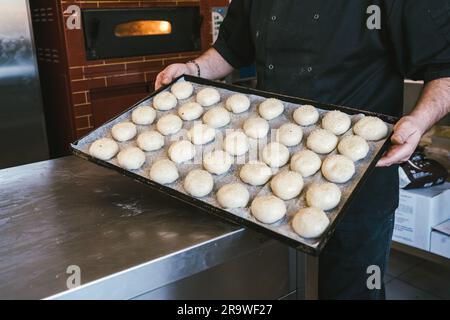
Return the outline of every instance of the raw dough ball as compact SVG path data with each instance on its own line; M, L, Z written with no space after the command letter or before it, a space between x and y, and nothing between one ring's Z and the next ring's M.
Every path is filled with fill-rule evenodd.
M119 150L119 147L117 143L113 140L109 138L102 138L92 143L89 149L89 154L94 157L98 159L106 161L109 160L115 156Z
M251 185L256 186L264 185L270 179L272 175L272 169L265 164L261 162L250 162L243 165L241 169L239 175L242 181L246 183Z
M197 93L196 100L199 104L205 107L211 106L219 102L220 100L220 95L218 91L216 89L212 88L206 88L201 90Z
M350 135L345 137L339 142L338 146L338 150L342 155L346 156L355 162L362 159L366 157L369 151L369 146L366 140L359 136L355 135Z
M162 111L166 111L174 108L177 104L177 98L171 93L167 91L164 91L155 96L153 100L153 105L155 109Z
M196 151L194 145L190 142L186 140L181 140L183 141L178 141L174 143L169 147L168 152L169 158L176 163L180 163L185 162L190 160L195 157Z
M228 152L230 154L236 156L240 156L246 153L249 149L249 142L247 137L243 132L239 131L235 131L226 135L225 139L224 140L224 150Z
M140 149L136 147L129 147L119 152L117 156L118 164L123 168L129 170L135 170L140 168L144 163L146 159L145 153Z
M321 209L312 207L308 208L304 208L299 210L294 217L292 221L292 226L295 232L302 237L307 238L314 238L318 237L325 231L329 224L329 220L327 216Z
M246 187L239 183L231 183L223 186L218 190L217 195L217 200L222 207L228 209L238 208L242 208L246 207L249 201L250 196L248 191Z
M245 121L243 127L245 134L251 138L255 139L259 139L267 136L267 135L269 131L269 126L268 122L264 119L260 117L253 117L255 118L250 118Z
M301 141L303 136L303 132L301 128L301 127L292 123L286 123L281 126L277 131L276 136L276 140L284 145L288 147L290 147L298 145Z
M299 195L303 188L303 180L302 175L298 173L293 171L284 171L279 173L271 180L270 184L272 191L275 195L283 200L289 200L294 198Z
M316 129L310 133L307 139L307 147L313 151L320 154L327 154L335 149L338 142L338 138L332 133L324 129Z
M160 118L157 123L156 127L159 132L164 135L169 135L177 133L182 127L183 122L182 121L179 117L173 114L167 114Z
M180 81L172 85L171 90L172 94L178 99L180 100L189 98L192 94L194 89L191 83L186 81Z
M294 121L298 124L302 126L309 126L314 124L318 121L319 117L319 113L315 107L311 105L303 105L296 109L293 115Z
M320 169L322 162L320 158L317 154L312 151L305 149L294 154L291 159L290 165L290 169L294 171L298 172L305 178L310 176L316 173Z
M135 124L140 125L149 125L153 123L156 117L156 112L153 107L145 106L140 106L142 107L137 107L132 113L132 120Z
M163 184L169 184L175 182L179 178L179 174L175 163L167 159L163 159L155 162L152 166L150 170L150 179L158 183Z
M234 94L227 99L225 105L228 110L234 113L241 113L247 111L250 107L250 101L248 97L246 95L242 94Z
M219 128L225 126L230 123L231 119L230 114L225 108L221 107L214 107L206 112L203 116L203 122L209 126L213 128Z
M189 172L184 181L183 185L186 192L195 197L203 197L207 195L212 191L214 184L213 178L210 173L204 170L196 169Z
M258 111L261 116L262 117L267 120L271 120L279 116L283 113L284 109L284 105L283 104L280 100L272 98L268 98L270 99L267 99L259 105L259 107Z
M259 196L255 198L252 202L251 207L251 211L254 217L261 222L268 224L274 223L278 221L285 216L286 212L286 207L284 201L272 195L265 196Z
M328 112L323 118L322 121L322 127L327 130L336 135L340 135L348 131L351 125L351 121L350 117L346 114L340 111L336 110Z
M145 151L154 151L159 149L163 147L164 145L164 138L159 132L153 131L148 131L140 134L137 139L137 144L139 148Z
M355 172L355 166L352 160L342 155L333 155L328 157L323 161L322 168L322 173L325 178L329 181L336 183L344 183L351 179Z
M339 188L336 184L330 183L313 183L309 188L306 193L306 199L308 206L317 208L321 209L325 211L333 209L339 204L341 197L341 192Z
M123 122L117 124L112 127L111 132L112 135L114 139L120 142L128 141L129 140L135 137L137 133L137 130L136 125L130 122Z
M199 104L195 102L189 102L187 103L182 105L178 110L178 114L183 120L188 121L194 120L199 118L203 113L203 107Z
M220 175L227 172L230 168L233 162L233 158L226 152L222 150L215 150L204 155L203 160L203 165L205 169L209 172L213 174Z
M386 124L380 119L376 117L369 116L365 116L354 125L353 130L355 134L369 141L377 141L382 139L386 137L388 133L388 128Z
M272 142L265 146L262 152L262 157L264 162L271 167L280 167L286 164L289 160L289 150L283 145L277 142Z
M206 144L214 140L215 138L215 129L211 128L205 124L199 123L197 124L196 124L187 132L187 136L192 143L196 145L201 145Z

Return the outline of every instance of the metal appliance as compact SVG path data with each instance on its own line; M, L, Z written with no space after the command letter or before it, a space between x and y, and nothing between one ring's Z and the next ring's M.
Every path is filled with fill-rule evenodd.
M33 37L28 0L1 0L0 5L0 129L0 151L0 169L47 159L49 155L48 148L37 64L33 41Z

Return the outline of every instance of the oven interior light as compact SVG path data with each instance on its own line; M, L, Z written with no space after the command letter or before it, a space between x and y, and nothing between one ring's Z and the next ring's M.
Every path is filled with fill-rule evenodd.
M172 33L172 26L170 22L162 20L141 20L139 21L134 21L120 24L115 27L115 35L118 37L132 37L141 36L164 35Z

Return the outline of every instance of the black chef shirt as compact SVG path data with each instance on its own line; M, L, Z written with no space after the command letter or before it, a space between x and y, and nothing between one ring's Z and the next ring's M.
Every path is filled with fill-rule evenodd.
M401 116L403 103L403 78L429 81L444 77L450 77L450 0L233 0L220 29L219 35L214 47L226 61L236 68L256 63L257 85L259 89L397 116ZM369 207L392 211L398 204L398 185L397 166L385 169L376 169L358 198L354 207L358 210ZM379 25L375 16L379 11Z

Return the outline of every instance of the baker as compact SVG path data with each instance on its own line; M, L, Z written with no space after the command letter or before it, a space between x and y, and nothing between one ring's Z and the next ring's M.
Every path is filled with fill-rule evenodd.
M223 78L235 69L256 63L258 89L335 104L349 106L401 117L403 101L403 83L405 78L425 81L425 87L413 111L404 117L395 125L391 148L382 158L342 220L319 258L319 297L323 299L384 299L384 289L368 289L368 266L377 265L384 275L388 258L394 221L394 211L397 207L399 190L397 165L408 160L418 144L421 137L429 128L450 111L450 9L448 0L365 0L355 1L337 0L333 1L313 0L232 0L216 41L203 55L188 63L170 65L157 76L156 89L183 74L196 75L210 79Z

